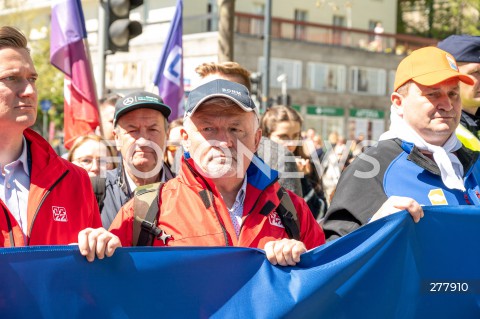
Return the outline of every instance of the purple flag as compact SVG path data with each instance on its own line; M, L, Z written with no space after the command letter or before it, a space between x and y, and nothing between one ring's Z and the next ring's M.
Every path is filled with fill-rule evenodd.
M51 26L50 55L51 64L53 65L65 74L64 101L64 139L66 148L69 149L77 137L92 133L99 124L99 118L97 102L95 91L95 83L88 56L88 49L84 42L87 37L82 6L80 0L59 0L52 3Z
M182 35L183 33L182 22L183 0L177 0L176 11L170 27L169 33L163 48L159 66L154 78L154 83L158 88L159 94L167 105L171 107L172 111L170 116L170 120L174 120L183 114L183 98L184 94L183 81L183 64Z
M82 7L79 0L63 0L55 1L52 6L51 23L51 41L50 56L51 64L72 78L72 66L74 61L72 61L69 46L79 42L83 42L83 39L87 38L87 34L84 21L84 17Z

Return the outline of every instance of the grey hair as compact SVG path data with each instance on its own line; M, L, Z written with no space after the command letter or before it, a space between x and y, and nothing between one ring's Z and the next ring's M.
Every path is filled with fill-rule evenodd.
M412 80L409 80L398 88L397 88L396 92L402 96L405 97L408 93L408 91L410 87L413 82Z

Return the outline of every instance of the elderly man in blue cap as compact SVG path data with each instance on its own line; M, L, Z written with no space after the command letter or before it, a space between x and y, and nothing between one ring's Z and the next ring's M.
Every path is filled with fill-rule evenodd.
M451 35L438 44L438 48L448 52L456 59L460 72L468 75L475 81L472 86L460 83L460 93L462 105L462 111L460 124L456 131L457 136L466 147L475 150L480 151L480 67L480 37L467 35Z

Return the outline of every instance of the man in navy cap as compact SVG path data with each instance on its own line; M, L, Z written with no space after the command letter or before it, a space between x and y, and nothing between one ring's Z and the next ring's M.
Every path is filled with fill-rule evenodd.
M163 157L168 125L167 120L171 110L158 95L142 91L130 94L118 100L115 105L114 122L113 120L114 129L113 133L117 149L121 155L120 164L116 169L107 172L103 187L97 185L104 197L102 201L99 191L95 188L98 181L92 181L100 206L103 227L108 229L121 207L133 197L136 187L157 182L164 182L174 177L167 165L163 165Z
M155 246L232 246L264 249L268 260L273 264L294 265L299 262L301 253L325 243L323 231L314 218L303 198L281 187L278 182L278 172L272 170L255 155L261 137L258 109L252 100L246 87L240 84L221 79L217 79L200 86L189 93L182 134L185 150L179 175L162 186L157 199L149 207L149 212L157 208L156 218L147 225L155 236L149 244ZM132 246L136 241L133 229L136 216L132 199L121 210L110 227L110 232L102 230L93 233L90 229L79 233L79 250L92 262L96 253L107 250L109 257L115 248L121 246Z
M453 55L457 62L460 72L468 75L475 81L472 86L460 83L460 93L462 104L462 111L460 124L456 131L457 136L465 146L471 149L480 151L480 143L479 139L480 135L480 67L480 37L467 35L452 35L442 41L438 44L438 48L442 49Z

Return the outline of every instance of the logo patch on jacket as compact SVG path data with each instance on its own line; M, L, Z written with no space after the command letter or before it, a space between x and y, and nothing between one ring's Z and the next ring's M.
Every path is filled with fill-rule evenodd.
M66 222L68 221L66 209L63 207L56 206L52 206L53 216L53 220L55 221L62 222Z
M269 221L271 225L276 226L282 228L284 228L284 226L279 216L276 211L272 211L268 216Z
M429 192L428 197L432 205L448 205L445 195L442 189L434 189Z

